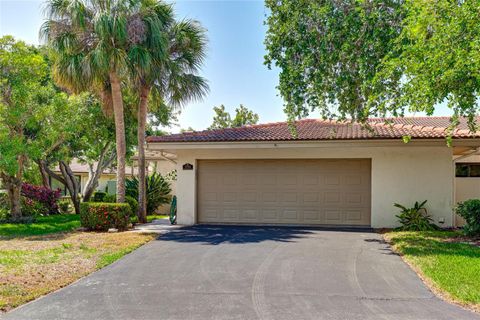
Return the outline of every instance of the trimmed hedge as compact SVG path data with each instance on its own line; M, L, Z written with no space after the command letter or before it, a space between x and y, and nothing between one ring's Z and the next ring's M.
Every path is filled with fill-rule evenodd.
M81 203L80 214L81 225L89 230L102 231L108 231L109 228L115 228L122 232L127 229L130 221L131 209L129 204L125 203L109 203L85 202Z
M132 213L132 217L136 216L138 211L138 201L132 197L131 197L127 195L125 197L125 203L127 203L130 205ZM107 203L116 203L116 195L113 195L107 194L104 198L102 202Z

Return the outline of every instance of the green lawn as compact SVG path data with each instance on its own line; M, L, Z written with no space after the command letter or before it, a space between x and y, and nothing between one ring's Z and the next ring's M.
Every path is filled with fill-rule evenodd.
M43 217L38 217L34 223L26 224L0 224L0 237L20 237L38 235L42 235L60 232L66 232L74 230L80 227L80 219L78 215L72 214L65 214L60 215L54 215ZM147 217L148 223L155 219L164 219L170 217L167 215L149 215Z
M147 221L150 222L151 222L156 219L167 219L170 217L167 215L148 215L147 217Z
M37 235L41 235L60 232L68 232L80 227L80 219L78 215L72 214L68 214L64 215L54 215L43 217L38 217L34 223L26 224L13 224L9 223L5 224L0 224L0 237L17 237Z
M449 299L477 310L480 310L480 247L469 244L452 241L452 239L461 235L459 232L445 231L433 231L431 232L390 232L385 234L385 238L392 243L394 250L401 254L407 262L411 264L434 290L442 294Z

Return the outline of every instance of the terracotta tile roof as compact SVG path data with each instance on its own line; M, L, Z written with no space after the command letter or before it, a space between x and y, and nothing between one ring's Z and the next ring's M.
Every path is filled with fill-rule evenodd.
M181 142L223 142L246 141L270 141L343 140L390 139L397 139L405 136L420 139L445 138L447 134L446 130L450 123L450 117L406 117L404 118L376 118L368 120L371 130L358 123L311 119L300 120L295 123L297 130L297 136L292 135L286 122L271 123L216 130L209 130L153 137L148 137L146 141L150 143ZM469 130L465 119L462 119L460 124L453 132L453 138L480 138L480 130L473 134Z

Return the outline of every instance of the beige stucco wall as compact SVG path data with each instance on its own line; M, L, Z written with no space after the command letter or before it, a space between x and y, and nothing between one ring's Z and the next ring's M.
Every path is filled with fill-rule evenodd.
M480 198L480 177L456 177L455 180L455 185L456 189L455 200L456 203L470 199L475 198ZM462 163L480 163L480 155L471 155L473 156L465 157L455 162Z
M96 190L105 192L106 190L107 185L108 181L115 181L116 179L116 175L114 174L102 174L100 178L99 179L99 184ZM88 174L82 174L81 179L81 192L83 193L84 190L88 179Z
M455 203L456 203L471 199L480 199L480 177L455 177ZM480 163L480 155L474 155L463 158L455 162L464 163ZM456 226L463 226L465 222L460 216L456 216Z
M455 201L456 203L470 199L480 199L480 178L473 177L471 178L466 178L456 177L456 194Z
M394 227L398 225L395 215L399 211L392 205L397 202L410 207L416 201L428 200L427 208L437 224L444 218L442 226L447 227L452 226L453 186L453 173L452 150L444 145L436 146L417 146L412 143L406 145L399 142L398 146L365 146L359 147L336 144L336 146L318 144L314 146L298 144L294 146L278 144L273 144L269 147L258 147L254 146L237 148L231 146L227 149L213 148L182 150L176 150L178 158L177 171L178 220L179 224L191 225L196 223L196 161L200 159L231 159L326 158L370 158L372 162L372 227ZM182 170L182 165L186 163L194 164L194 170Z
M159 173L163 176L167 175L167 174L176 169L176 164L170 161L166 160L159 160L157 161L149 161L149 165L148 168L149 172L153 172L154 171ZM176 181L171 181L172 196L176 194Z

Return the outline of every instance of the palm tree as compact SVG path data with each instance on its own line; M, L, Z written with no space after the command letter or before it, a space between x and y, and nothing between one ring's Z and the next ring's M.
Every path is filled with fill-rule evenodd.
M132 73L135 85L139 93L138 118L138 152L139 188L138 196L139 206L138 216L141 222L145 222L146 218L145 151L145 128L147 117L149 100L153 101L156 107L161 107L167 105L179 107L188 102L200 99L207 93L208 87L206 80L197 74L205 58L206 44L205 30L195 21L187 20L178 22L174 21L171 7L158 1L152 8L151 12L156 12L163 23L161 27L163 32L161 37L165 40L162 50L148 45L144 46L131 60Z
M123 99L122 94L122 79L127 73L129 51L135 46L129 33L134 33L138 15L142 7L142 0L48 0L46 9L47 18L40 31L41 35L54 51L54 77L59 84L74 92L89 91L96 92L104 102L104 107L106 111L113 109L116 135L117 163L117 202L125 202L125 166L126 148Z

